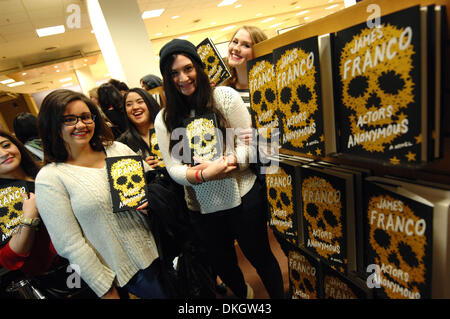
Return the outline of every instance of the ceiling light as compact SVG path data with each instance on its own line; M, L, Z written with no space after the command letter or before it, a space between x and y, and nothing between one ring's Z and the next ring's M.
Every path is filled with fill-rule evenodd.
M309 20L311 18L309 17L304 17L304 20Z
M256 15L257 17L262 15L262 13L257 13Z
M234 4L237 0L223 0L222 2L218 4L218 7L230 5Z
M176 19L180 17L177 15L171 17L172 19Z
M22 74L23 76L27 75L27 72L23 72Z
M63 87L73 86L73 83L69 82L71 83L67 83L60 85Z
M58 80L61 82L65 82L73 80L72 79L72 77L67 77L69 78L65 78Z
M186 39L190 36L189 35L186 35L178 37L178 39Z
M84 58L84 62L87 62L89 60L85 59Z
M15 80L11 79L6 79L8 80L4 80L0 82L2 84L6 84L15 82Z
M58 68L57 64L56 66L55 64L54 68Z
M327 10L329 10L334 8L340 5L336 4L333 4L335 5L332 5L328 7L324 8Z
M55 71L59 73L61 71L58 69Z
M48 27L46 28L36 29L36 31L39 37L43 37L57 34L64 33L65 31L64 25L57 25L59 26Z
M260 22L262 22L263 23L271 21L275 19L274 17L270 17L272 18L268 18Z
M166 10L164 9L155 9L157 10L144 11L142 14L142 19L145 19L157 17L161 16L161 14Z
M228 26L222 29L221 31L225 31L230 30L235 28L234 24L233 26Z
M283 23L278 23L271 25L270 28L274 28L281 25Z
M306 10L299 12L295 15L298 16L305 14L309 12L309 10Z
M356 0L345 0L344 2L344 6L347 7L351 6L356 4Z
M25 82L23 81L18 82L12 83L7 85L8 87L12 87L19 86L25 84Z
M155 36L160 36L164 33L160 32L158 33L156 33Z
M239 4L235 6L235 8L239 8L242 7L242 4Z
M218 23L216 22L212 22L211 25L216 25Z

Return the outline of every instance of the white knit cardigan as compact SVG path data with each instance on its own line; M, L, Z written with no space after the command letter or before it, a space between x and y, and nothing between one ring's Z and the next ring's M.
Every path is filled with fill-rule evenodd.
M38 174L35 183L37 207L58 254L68 259L71 264L78 265L83 279L98 296L104 295L110 288L114 282L120 286L125 285L139 269L146 269L158 256L157 248L153 236L143 215L135 210L113 213L106 168L91 168L62 163L52 163L43 167ZM128 146L115 141L111 146L105 148L107 156L136 155Z
M185 186L185 196L189 209L204 213L210 213L233 208L241 204L241 199L252 187L256 179L256 175L249 169L249 148L237 137L234 150L238 163L239 168L230 174L230 178L219 180L210 181L196 185L191 184L186 177L186 171L188 166L181 163L181 161L170 155L169 150L170 135L163 120L164 109L158 113L154 124L158 142L166 167L170 175L176 182ZM237 91L229 87L222 86L214 89L213 96L216 102L217 107L220 109L227 120L231 128L238 128L243 129L251 127L251 120L249 112Z

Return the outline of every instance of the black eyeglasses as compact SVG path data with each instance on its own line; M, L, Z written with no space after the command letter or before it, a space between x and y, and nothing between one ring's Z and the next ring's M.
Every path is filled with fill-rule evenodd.
M62 121L62 123L66 126L73 126L77 124L79 119L85 124L93 124L96 116L90 113L84 113L79 116L73 115L69 115L63 116Z

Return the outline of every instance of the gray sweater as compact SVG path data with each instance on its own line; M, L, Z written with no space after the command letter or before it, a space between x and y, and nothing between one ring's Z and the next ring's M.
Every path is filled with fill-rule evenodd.
M93 290L99 296L104 295L110 288L114 282L120 286L125 285L139 269L145 269L158 257L158 253L153 236L143 215L135 210L113 213L106 168L91 168L62 163L51 163L41 169L35 181L37 207L50 235L51 239L58 254L68 259L70 263L80 266L82 278ZM123 155L136 155L128 146L115 141L111 146L105 148L108 157Z

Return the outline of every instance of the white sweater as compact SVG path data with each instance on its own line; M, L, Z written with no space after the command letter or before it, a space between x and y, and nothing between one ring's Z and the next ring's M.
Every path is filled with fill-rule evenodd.
M210 213L233 208L238 206L241 202L241 198L251 189L257 177L249 168L248 160L249 154L248 146L244 144L241 140L237 138L234 150L238 163L238 169L231 173L229 178L220 180L210 181L196 185L191 184L186 177L187 165L182 164L180 160L170 156L169 151L170 134L168 132L162 116L164 109L158 113L154 124L158 142L163 158L164 162L169 173L176 182L185 186L185 196L188 206L191 210L200 211L203 213ZM250 115L241 98L238 92L232 88L223 86L214 88L214 98L218 106L232 128L250 128L251 124L251 120Z
M77 264L80 268L82 277L98 296L104 295L110 288L114 280L120 286L125 285L139 269L146 269L158 256L157 247L144 217L138 211L133 210L117 213L113 213L106 168L91 168L62 163L51 163L42 168L37 176L35 184L37 207L50 235L52 241L58 254L68 259L71 264ZM111 146L105 148L108 157L126 155L136 155L128 146L115 141Z

